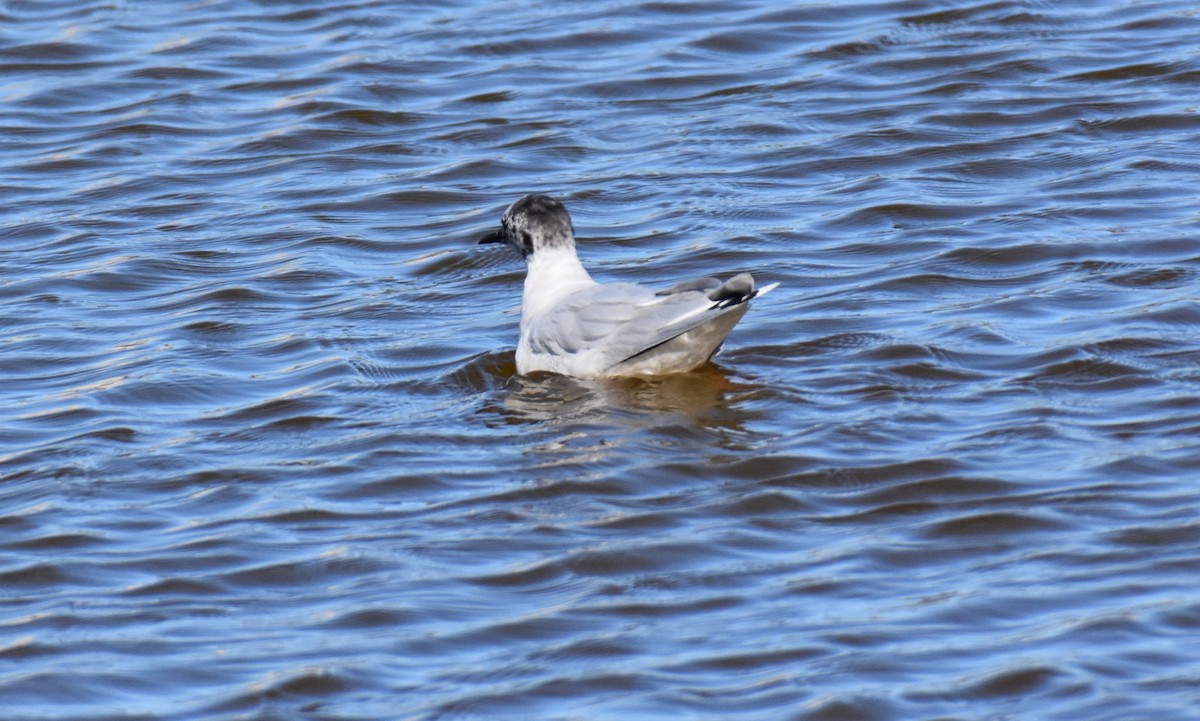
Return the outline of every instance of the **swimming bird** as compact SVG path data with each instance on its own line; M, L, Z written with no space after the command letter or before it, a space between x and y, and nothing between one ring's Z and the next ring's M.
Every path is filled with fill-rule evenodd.
M516 359L518 374L546 371L582 378L655 375L690 371L710 360L748 309L750 300L778 286L777 282L757 289L750 273L740 273L723 282L714 278L695 278L658 291L633 283L596 283L577 258L573 224L564 203L546 195L530 193L511 204L504 212L500 228L484 236L479 243L507 243L520 252L527 265Z

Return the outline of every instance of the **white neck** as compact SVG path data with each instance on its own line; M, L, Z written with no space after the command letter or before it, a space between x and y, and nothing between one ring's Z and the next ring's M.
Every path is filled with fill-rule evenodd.
M560 303L565 297L578 290L595 284L578 259L573 248L543 248L527 258L527 273L524 285L521 326L526 326Z

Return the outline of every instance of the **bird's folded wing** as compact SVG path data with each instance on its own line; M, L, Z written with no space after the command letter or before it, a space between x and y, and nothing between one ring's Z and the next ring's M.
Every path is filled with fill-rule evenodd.
M715 279L703 278L678 284L667 291L655 292L635 284L617 284L597 285L575 294L538 322L530 335L530 345L534 352L558 355L599 349L602 355L615 363L667 341L724 313L733 300L732 293L722 291L732 280L723 284ZM745 282L739 277L738 287Z
M698 291L709 292L723 285L720 280L712 277L704 277L690 280L679 283L667 289L659 291L654 295L659 296L668 296L689 291Z
M629 346L638 347L631 353L618 359L624 360L701 326L730 311L730 309L774 288L778 283L756 290L753 277L748 273L740 273L723 282L710 278L705 278L679 284L673 287L681 290L663 299L661 311L650 311L638 321L654 319L652 322L638 322L642 330L654 330L649 336L643 336L628 328L631 336Z
M537 321L530 335L531 350L538 353L567 354L580 352L604 345L611 336L638 316L644 303L654 298L653 292L636 284L609 284L592 286L569 297L552 312Z
M619 362L661 344L702 325L727 312L726 307L709 299L706 293L697 290L672 295L668 301L658 305L645 307L634 321L626 324L617 331L622 342L613 344L614 362Z

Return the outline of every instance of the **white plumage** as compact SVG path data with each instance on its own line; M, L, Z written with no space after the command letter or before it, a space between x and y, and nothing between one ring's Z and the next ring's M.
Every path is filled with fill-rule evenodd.
M576 256L573 227L564 205L544 195L527 195L507 208L500 228L479 242L505 242L520 250L527 263L516 361L519 374L542 370L583 378L664 374L689 371L708 361L717 352L728 333L749 308L749 300L774 288L777 283L755 290L753 277L743 272L724 282L709 277L688 281L659 292L633 283L599 284L592 279Z

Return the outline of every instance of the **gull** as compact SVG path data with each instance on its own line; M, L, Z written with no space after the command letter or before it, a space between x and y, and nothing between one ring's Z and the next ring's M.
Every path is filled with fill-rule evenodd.
M520 375L542 370L580 378L644 376L689 372L709 361L720 349L727 335L748 310L750 300L775 288L778 282L756 289L752 275L742 272L724 281L706 277L686 281L658 291L633 283L596 283L576 256L574 229L568 211L560 201L542 194L529 194L512 203L504 212L500 228L484 236L478 243L506 243L518 250L527 264L515 365Z

